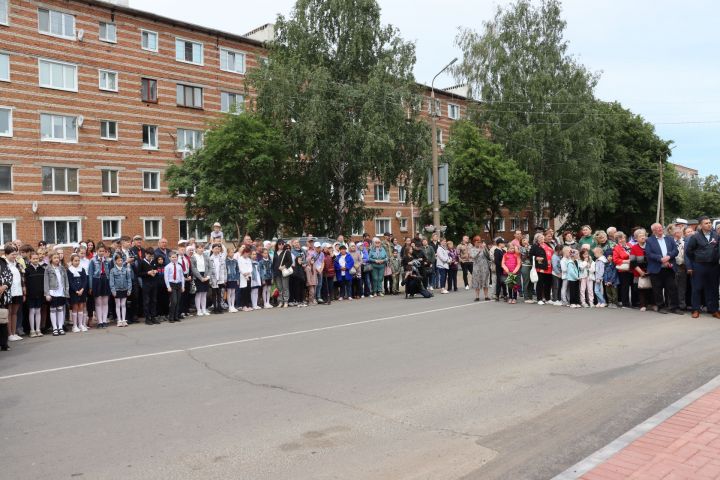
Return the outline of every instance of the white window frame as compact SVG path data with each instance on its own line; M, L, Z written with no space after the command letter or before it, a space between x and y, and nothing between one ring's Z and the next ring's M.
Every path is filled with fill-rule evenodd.
M403 185L399 185L401 186L398 186L398 202L402 204L408 203L407 202L408 194L407 187Z
M176 104L179 106L188 108L203 109L204 107L204 88L202 87L180 83L176 83ZM187 89L191 89L192 93L191 96L193 104L189 105L185 102ZM197 105L195 104L196 96L196 90L200 91L199 99L201 104ZM179 92L182 88L182 104L179 98Z
M179 238L183 240L187 240L190 238L195 238L196 241L205 242L208 238L207 231L203 236L199 235L198 225L202 220L191 219L187 218L178 219L178 230ZM186 228L186 233L193 233L196 235L188 235L188 237L182 237L182 225L183 221L187 223ZM190 230L191 222L195 222L194 228L192 232Z
M506 225L505 218L503 217L498 217L494 220L495 226L495 231L498 232L505 232L506 230Z
M105 140L118 141L119 135L118 122L114 120L100 120L100 135L101 139ZM115 136L111 137L104 134L103 129L103 124L111 124L111 123L115 125ZM109 126L108 128L108 134L109 132Z
M530 218L526 217L524 218L523 218L521 223L523 232L529 232L529 219Z
M41 189L43 194L68 195L79 195L80 178L79 173L79 168L71 167L64 167L43 165L41 168ZM57 169L61 169L65 170L65 190L55 190L55 174ZM51 181L52 185L52 190L45 190L42 180L43 180L43 169L48 168L52 169ZM68 188L69 183L68 180L68 172L73 170L75 171L76 179L76 190L71 192Z
M374 184L374 198L375 202L382 203L390 203L390 192L388 188L382 183ZM383 194L381 198L378 197L379 188L381 188Z
M77 121L77 116L66 115L46 113L41 113L41 141L45 142L66 143L78 143L79 133L79 127ZM75 140L69 140L66 138L60 138L52 137L42 138L42 116L51 116L51 123L54 123L54 117L62 117L64 122L63 131L64 135L67 129L64 123L69 119L75 119ZM54 131L54 128L50 129Z
M7 62L7 77L0 77L0 81L9 82L11 81L10 59L10 55L9 53L0 51L0 61L3 61Z
M9 138L13 137L13 107L0 105L0 111L8 111L8 125L9 129L7 133L0 132L0 137L5 137Z
M223 71L238 74L245 74L246 68L246 53L241 51L223 47L221 47L219 55L220 55L220 69ZM223 54L225 53L227 59L227 54L230 53L235 56L235 63L237 66L237 57L242 56L242 62L241 70L234 70L227 68L228 67L223 68Z
M119 75L117 71L110 70L106 69L98 69L98 79L99 89L103 91L118 92L119 88ZM110 74L114 75L114 89L107 86L103 86L103 74Z
M141 41L141 49L143 50L157 53L159 50L159 35L157 31L154 31L145 29L141 29L140 31ZM154 35L155 39L155 49L150 48L146 48L143 44L143 35L146 34L150 34Z
M401 232L407 232L408 230L408 218L404 217L401 217L399 220L399 228Z
M117 25L113 22L99 21L99 40L103 42L115 44L117 43ZM113 34L114 32L113 38L104 38L101 36L102 28L103 24L113 27ZM106 30L107 33L107 27Z
M232 92L221 91L221 112L226 113L239 114L244 112L245 100L244 95ZM227 98L227 102L228 108L224 110L224 98ZM230 102L230 99L234 97L236 101L234 103ZM238 103L238 97L241 100ZM233 110L233 106L237 107Z
M0 16L0 25L9 25L9 1L7 0L0 0L0 13L2 13L2 16Z
M77 222L77 239L73 240L68 237L68 243L79 242L82 238L82 217L41 217L40 220L41 224L43 239L49 243L57 243L56 241L50 242L49 239L44 238L45 228L45 222L68 222L66 234L67 232L69 235L69 222ZM55 228L55 240L57 240L57 228Z
M78 92L78 66L75 64L50 59L46 58L38 58L38 83L40 87L64 91ZM74 88L68 88L60 87L50 84L43 84L41 71L43 63L52 64L57 64L59 65L73 67L74 71ZM64 75L64 69L63 71L63 77ZM52 68L51 71L52 74Z
M116 240L122 236L122 223L125 217L97 217L100 221L101 225L101 234L102 240ZM106 235L105 226L105 222L117 222L117 234L113 235ZM114 231L109 233L115 233Z
M14 184L13 179L13 165L11 164L0 164L0 168L8 167L9 169L10 186L9 190L1 190L0 188L0 194L3 193L12 193L13 191ZM1 242L0 242L0 244L5 244Z
M118 169L106 168L101 168L101 192L103 196L119 196L120 171ZM110 190L104 190L105 177L106 173L108 176L108 185L110 188ZM112 173L115 173L115 184L114 186L115 192L112 192L113 188L112 183Z
M178 128L176 132L177 137L176 142L176 148L178 152L190 152L196 150L203 147L204 137L203 132L199 130ZM191 148L187 148L187 132L192 132L193 136L193 145ZM180 143L181 133L184 141L185 148L180 148ZM199 134L199 142L198 140L198 136L195 134Z
M520 219L517 217L515 217L511 219L511 226L510 231L514 232L513 233L518 230L520 230Z
M451 103L448 103L448 118L449 118L453 120L459 120L460 118L460 105ZM453 116L453 111L455 111L455 113Z
M159 83L156 78L148 77L141 77L141 101L145 103L153 103L155 104L159 102L159 96L158 91ZM149 82L154 82L154 86L155 100L146 100L143 96L143 82L148 80L148 87L152 84ZM149 94L152 90L148 88L148 92Z
M154 127L154 137L153 135L155 145L153 147L152 145L143 143L142 149L147 150L159 150L159 128L157 125L143 124L141 134L141 142L144 135L144 131L146 127ZM148 138L150 138L150 130L148 130Z
M157 192L161 191L161 170L141 170L143 182L142 183L142 190L148 192ZM157 188L150 188L146 187L146 174L151 175L157 175Z
M381 237L384 233L388 233L392 234L392 222L391 218L387 217L376 217L373 222L374 224L375 236L377 237ZM388 227L388 229L383 231L378 231L378 221L383 221L381 222L387 221Z
M0 244L4 245L5 244L11 242L17 238L17 220L14 218L0 218L0 225L3 224L7 223L11 225L11 234L12 238L4 238L2 227L0 226Z
M180 37L175 37L175 49L176 51L175 60L179 62L193 65L204 66L204 46L203 42L188 39ZM178 58L178 52L177 48L178 46L178 42L182 42L194 44L200 46L200 57L201 57L199 62L193 61L189 61L184 59L184 54L182 59Z
M542 218L541 221L541 225L545 231L547 229L550 227L550 219L548 218Z
M70 13L43 7L39 7L37 10L38 24L38 32L41 34L64 39L76 41L76 20L75 15L71 14ZM51 28L52 22L51 18L53 13L62 15L63 19L62 23L63 27L63 34L52 33ZM42 31L40 23L40 11L43 10L48 11L48 23L49 31ZM70 35L65 32L65 19L66 15L73 18L72 27L72 31Z
M159 240L162 236L163 219L160 217L141 217L140 219L143 223L143 235L146 240ZM148 235L147 227L147 223L145 223L151 221L151 222L158 221L158 229L157 236Z

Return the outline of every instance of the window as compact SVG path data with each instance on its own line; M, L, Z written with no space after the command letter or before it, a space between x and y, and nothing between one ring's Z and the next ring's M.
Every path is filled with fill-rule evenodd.
M101 172L102 194L110 196L111 195L118 195L119 191L118 172L117 170L102 170Z
M439 127L436 131L436 140L439 148L443 148L443 132Z
M114 23L104 22L99 22L99 40L112 43L117 43L117 38L116 26Z
M400 224L400 231L404 232L408 231L408 219L406 218L400 218L399 222Z
M75 18L73 15L57 11L41 8L38 9L39 32L50 35L71 39L75 39Z
M8 0L0 0L0 24L8 25L8 17L9 19L8 10ZM1 243L5 243L4 241Z
M100 90L112 91L117 92L118 90L118 76L117 72L106 70L99 70L99 86Z
M404 186L399 186L398 188L398 192L399 202L405 204L403 203L407 203L407 188Z
M434 109L436 116L440 117L441 115L441 103L439 99L435 99L434 104ZM432 98L428 100L428 113L433 116L433 100Z
M115 240L121 236L121 219L102 219L102 240Z
M487 233L490 231L489 224L490 226L490 221L487 219L486 218L483 222L484 226L483 230Z
M78 170L74 168L54 167L42 167L42 191L45 193L78 193Z
M143 125L142 130L142 140L144 149L158 149L158 127L154 125Z
M145 78L141 78L141 97L143 102L157 103L158 100L157 95L157 80L153 79Z
M177 129L177 151L191 151L202 147L203 141L203 136L202 132L197 130Z
M520 229L519 227L520 225L520 219L518 218L514 218L512 219L511 220L511 231L514 232Z
M390 200L389 190L382 184L375 184L375 202L389 202Z
M498 232L504 232L505 230L505 219L503 218L496 218L495 221L495 231Z
M10 68L9 55L4 53L0 53L0 81L10 81Z
M12 242L16 238L15 229L16 224L14 219L2 219L0 222L0 244L4 245L7 243ZM3 2L0 0L0 4Z
M143 171L143 191L160 191L160 172L156 171Z
M178 189L177 194L180 197L185 197L192 196L196 195L197 191L197 187L195 185L192 189L184 188L182 188Z
M239 113L244 111L244 96L239 94L225 92L221 92L221 111L227 113Z
M159 239L162 233L161 228L162 224L160 219L144 219L143 223L144 225L144 236L146 240L155 239Z
M194 238L199 241L207 241L207 234L203 226L202 222L197 220L181 219L179 222L179 238L186 240L192 238Z
M158 50L158 33L153 31L141 30L141 48L148 51L157 52Z
M454 120L458 120L460 117L460 106L455 104L448 104L448 117Z
M39 82L41 87L72 91L77 91L77 66L72 64L43 59L39 59Z
M220 50L220 66L221 70L230 72L243 74L245 71L245 54L222 48Z
M62 244L79 242L81 236L80 227L80 221L75 219L47 219L43 221L43 240L51 244Z
M71 116L56 115L50 114L41 114L41 140L48 141L72 143L76 143L78 138L77 125L77 117Z
M529 217L528 219L527 217L522 220L522 229L524 232L528 232L529 230Z
M0 165L0 192L12 192L12 165Z
M200 65L203 65L203 44L191 41L176 38L176 60L178 61Z
M12 122L12 108L8 107L4 107L0 106L0 137L12 137L13 133Z
M543 229L548 229L549 227L549 219L547 218L543 218L541 222Z
M203 104L203 88L179 84L177 86L177 105L182 106L196 108L202 108Z
M375 236L380 236L386 233L391 233L391 222L389 218L375 218Z
M100 124L101 128L101 138L108 140L117 140L118 136L117 121L101 120Z

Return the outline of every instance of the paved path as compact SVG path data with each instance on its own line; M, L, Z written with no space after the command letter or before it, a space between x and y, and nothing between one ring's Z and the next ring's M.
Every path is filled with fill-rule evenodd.
M720 373L720 322L707 318L597 309L578 311L560 308L473 302L469 291L430 299L381 298L315 308L262 311L193 319L175 325L139 326L18 342L9 354L0 355L0 417L6 478L61 479L343 479L548 479L578 462Z

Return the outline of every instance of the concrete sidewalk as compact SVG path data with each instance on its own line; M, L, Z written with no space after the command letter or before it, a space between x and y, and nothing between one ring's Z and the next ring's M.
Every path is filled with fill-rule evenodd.
M585 480L604 480L635 479L640 480L673 479L720 479L720 386L715 388L678 411L647 432L637 438L624 448L580 477Z

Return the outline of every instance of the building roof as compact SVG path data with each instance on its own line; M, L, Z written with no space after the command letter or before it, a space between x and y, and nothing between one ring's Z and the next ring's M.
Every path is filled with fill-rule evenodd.
M119 12L179 27L207 34L225 38L229 40L237 41L261 47L265 45L263 42L245 37L245 36L202 26L187 22L163 16L142 10L101 0L73 0L76 2L107 9L114 12Z

